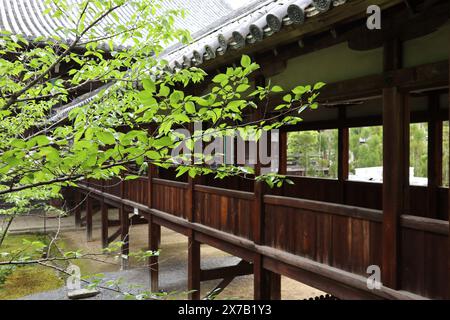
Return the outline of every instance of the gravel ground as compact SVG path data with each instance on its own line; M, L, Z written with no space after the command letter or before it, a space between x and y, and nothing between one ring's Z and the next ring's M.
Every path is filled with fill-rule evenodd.
M187 290L187 253L188 245L186 237L168 229L162 228L160 264L160 289L166 292L177 292L176 299L186 299L187 295L182 293ZM91 261L84 261L82 267L83 275L104 273L104 281L122 278L128 287L122 285L122 290L137 291L133 286L139 286L145 290L149 287L149 273L147 267L142 267L142 263L131 260L129 270L121 271L118 263L108 263L104 264ZM84 230L63 230L60 237L64 242L67 250L81 249L84 253L91 252L98 253L101 249L99 222L99 215L94 217L93 241L87 242ZM202 269L221 267L238 264L240 259L209 246L201 245L201 261ZM253 275L236 277L226 289L216 299L253 299ZM303 299L317 296L325 293L288 278L282 276L282 299ZM147 248L148 234L147 225L131 226L130 235L130 252L136 252ZM60 300L67 299L67 292L65 287L57 290L30 295L23 298L33 300ZM205 297L221 280L212 280L202 283L200 296ZM124 298L108 290L100 290L101 294L90 299L102 299L107 300ZM114 233L117 227L112 227L108 233Z

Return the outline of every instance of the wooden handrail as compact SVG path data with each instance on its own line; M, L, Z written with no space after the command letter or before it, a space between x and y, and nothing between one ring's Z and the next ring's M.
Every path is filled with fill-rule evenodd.
M152 178L152 182L157 185L162 185L172 187L181 188L185 189L188 187L188 183L170 180L163 179L157 178Z
M264 195L264 204L276 205L309 210L316 212L320 212L368 220L378 222L382 222L382 211L380 210L370 209L359 207L331 203L302 199L288 197L268 195Z
M438 234L449 236L449 222L447 221L429 218L409 215L401 215L400 220L401 226L406 228Z
M195 185L194 190L199 192L212 194L230 197L247 200L254 200L254 193L250 192L236 190L219 188L218 187L214 187L202 185Z

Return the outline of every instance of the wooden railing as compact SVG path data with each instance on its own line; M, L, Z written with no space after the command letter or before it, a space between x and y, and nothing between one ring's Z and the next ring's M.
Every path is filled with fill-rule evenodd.
M381 266L382 211L294 198L271 196L265 196L265 245L308 258L343 270L362 275L367 277L367 267L371 265ZM401 289L421 295L433 298L441 298L446 296L449 282L447 269L448 249L449 223L445 221L408 215L402 215L400 220L401 228L400 271Z
M194 221L219 230L248 239L253 239L253 230L251 220L251 215L253 211L254 201L255 197L253 193L248 192L211 187L200 185L196 185L194 189Z
M366 277L368 265L382 266L381 246L382 230L382 211L354 206L282 196L266 195L262 198L262 209L260 213L254 209L258 200L255 193L194 184L193 189L193 218L190 222L214 229L253 243L255 239L254 214L261 214L263 233L262 243L256 244L268 247L355 274ZM449 222L403 214L400 219L401 233L400 263L399 268L401 289L424 296L435 298L445 297L448 289L447 271ZM152 208L189 222L187 208L190 183L152 178ZM123 182L123 199L127 199L126 205L139 204L139 208L145 208L149 202L149 178L135 179ZM115 200L120 199L117 195L118 186L106 187L113 185L114 181L104 183L103 192L114 196ZM98 186L93 182L90 186Z
M186 205L185 191L187 187L187 183L180 182L153 178L152 181L153 185L152 190L153 208L157 209L161 211L166 212L185 219L187 218L186 208L185 203Z

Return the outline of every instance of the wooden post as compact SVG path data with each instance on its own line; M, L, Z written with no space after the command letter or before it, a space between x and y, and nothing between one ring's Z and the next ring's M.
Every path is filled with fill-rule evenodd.
M119 209L120 228L121 232L121 240L123 244L121 249L122 255L127 256L126 258L122 258L121 261L122 265L122 269L127 269L128 267L129 242L129 217L128 213L125 209L125 205L121 202ZM124 199L125 191L125 184L123 179L120 184L120 191L121 199Z
M263 256L260 254L255 254L253 267L254 275L254 299L258 300L265 299L280 299L281 295L281 276L263 268ZM265 187L262 181L254 181L254 193L255 197L254 204L254 209L252 213L253 242L260 245L264 244L264 228L265 218L264 195L264 191ZM255 176L259 176L261 173L261 162L259 157L260 149L260 141L257 142L257 150L255 170ZM260 79L257 79L257 85L261 86L265 86L265 80L262 76ZM258 110L260 112L256 115L260 120L262 116L261 110ZM280 143L280 145L285 146Z
M189 293L189 300L200 300L200 261L201 257L200 250L200 242L195 240L195 231L190 228L188 238L188 290L193 292ZM194 205L193 201L194 193L194 179L189 178L188 183L188 188L186 191L186 210L187 217L190 222L194 222Z
M160 246L161 232L161 227L153 222L153 217L154 216L150 215L148 220L149 250L154 252L158 251ZM159 292L159 262L157 256L151 256L149 259L150 283L152 292Z
M346 116L346 110L344 106L339 109L339 117L338 140L338 177L340 192L340 197L341 203L345 204L346 200L345 189L345 183L348 178L349 170L349 129L343 126Z
M383 224L382 231L382 283L394 289L398 289L398 270L400 234L400 215L403 215L408 206L409 174L409 109L403 94L399 92L397 88L393 87L383 89Z
M189 300L199 300L200 298L201 282L200 277L201 269L200 271L201 248L200 243L195 238L195 231L190 228L188 238L188 290L193 292L189 292ZM194 199L195 179L188 177L188 187L185 193L185 207L187 220L191 222L195 222L194 211ZM189 128L192 135L194 132L194 128L192 123ZM193 163L196 161L193 154L191 158ZM194 153L197 148L194 148Z
M264 269L262 265L263 261L262 255L256 253L253 264L254 274L254 300L281 300L281 276L271 271Z
M428 104L429 115L431 116L428 122L428 154L427 173L428 179L427 202L427 217L432 218L437 218L438 214L437 212L438 208L437 204L438 198L438 189L442 183L442 139L443 135L442 122L438 117L439 109L439 96L435 94L429 97Z
M155 252L159 250L161 238L161 227L153 222L153 216L149 213L148 222L148 246L150 251ZM149 265L150 281L151 292L159 292L159 261L158 256L150 256L148 262ZM148 170L148 207L154 207L153 190L154 187L152 179L156 177L158 173L155 165L150 164Z
M448 246L448 277L450 277L450 231L449 229ZM448 212L447 210L448 216L449 226L450 228L450 189L449 187L448 200ZM450 299L450 281L449 281L447 293L447 298ZM450 93L448 96L449 102L448 100L449 116L449 121L450 119ZM448 165L449 173L450 171L450 156ZM450 91L450 77L449 79L449 93ZM449 139L450 137L450 129L449 131ZM449 62L450 60L450 53L449 55ZM450 73L450 66L449 68L449 75ZM448 150L449 151L450 153L450 150Z
M279 132L279 174L284 175L288 174L287 173L287 132L283 130Z
M81 210L82 206L81 199L81 194L77 189L75 196L75 206L74 210L75 222L76 227L81 227Z
M129 233L129 215L125 208L124 204L121 204L119 210L121 229L121 240L123 243L121 253L122 251L122 255L127 256L122 258L122 269L126 269L128 268L128 264L129 258L128 260L129 250L129 240L130 242Z
M102 243L102 247L104 248L108 247L109 243L108 242L108 230L109 226L108 213L108 207L104 200L104 198L101 202L101 219L102 225L101 230L102 234L101 235Z
M188 290L193 292L189 292L189 300L200 300L200 291L201 287L200 283L200 272L201 274L200 265L201 254L200 249L200 242L196 241L194 237L194 232L193 234L192 229L188 238Z
M93 211L92 204L92 198L88 195L87 194L86 201L86 229L87 241L92 241L92 217L93 214L92 209Z

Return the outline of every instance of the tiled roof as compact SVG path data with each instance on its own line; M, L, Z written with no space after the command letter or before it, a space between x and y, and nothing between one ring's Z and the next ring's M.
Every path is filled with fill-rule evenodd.
M225 23L221 22L209 27L197 36L191 44L183 46L175 46L166 50L162 57L169 62L171 68L178 69L192 65L199 66L205 61L214 59L218 56L223 55L230 50L240 49L250 44L261 41L269 37L282 30L284 26L295 24L301 25L309 18L320 14L340 5L344 4L347 0L269 0L252 5L233 17L230 17Z
M65 34L61 27L68 28L74 28L76 25L76 17L68 11L68 17L65 14L58 18L51 17L51 15L43 13L49 7L45 4L45 0L0 0L0 31L4 30L9 31L15 34L20 34L31 40L40 37L48 37L58 36L66 42L73 40L74 36ZM175 23L175 27L188 30L192 33L195 33L214 23L235 10L233 9L222 0L163 0L160 12L171 10L175 10L186 9L187 13L184 19L176 19ZM129 20L132 13L130 6L126 5L116 10L121 23L125 23ZM117 23L112 16L107 16L102 26L113 25ZM80 0L68 0L68 3L80 3ZM126 46L126 43L116 43L117 47ZM55 5L51 4L52 9L56 9ZM87 17L91 15L88 10ZM98 33L103 33L103 30Z

